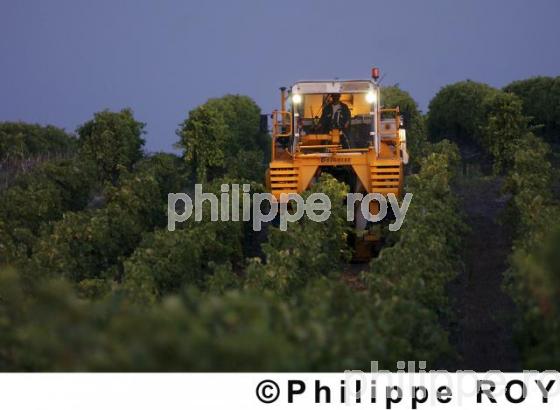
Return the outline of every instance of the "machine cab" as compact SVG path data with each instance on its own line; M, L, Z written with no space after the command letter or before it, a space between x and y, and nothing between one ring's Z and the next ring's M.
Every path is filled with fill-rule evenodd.
M356 192L388 194L393 193L398 196L402 193L403 165L407 163L406 137L398 107L386 108L380 104L381 92L375 75L372 80L299 81L288 89L281 87L281 109L273 112L271 160L266 176L267 187L278 200L282 193L297 193L305 191L323 171L338 175Z
M346 149L353 148L367 148L373 142L372 137L375 133L375 114L377 95L377 90L372 82L366 81L356 81L336 82L306 82L296 83L291 89L291 103L295 126L294 135L302 146L308 146L316 142L321 142L335 146L339 144ZM336 104L349 112L349 117L345 124L337 124L332 117L332 110L329 110L334 95L339 99Z
M379 86L372 80L349 80L347 81L304 81L295 83L289 90L281 89L281 110L273 112L273 158L283 157L315 152L340 152L351 151L358 152L372 149L379 155L388 155L386 148L397 145L404 139L404 130L400 130L401 122L398 109L379 109L380 95ZM333 95L339 100L336 105L343 106L349 117L345 124L337 124L331 116L333 110L328 106L332 104Z

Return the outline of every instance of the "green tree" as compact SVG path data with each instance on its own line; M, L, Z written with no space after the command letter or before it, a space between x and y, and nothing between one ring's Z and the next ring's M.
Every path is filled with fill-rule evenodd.
M269 143L268 135L259 131L260 109L249 97L237 95L227 95L221 98L211 99L204 104L192 110L177 132L180 139L178 144L184 151L183 156L197 182L203 182L226 176L243 179L252 179L260 182L263 178L265 168L264 163L268 157Z
M551 142L560 142L560 77L546 77L540 76L523 80L515 81L504 87L504 91L514 94L520 98L523 104L523 108L524 114L530 117L530 125L535 127L535 131L539 136L544 137Z
M428 131L430 139L437 141L446 138L460 144L481 145L481 128L485 125L486 115L484 101L498 91L485 84L468 80L444 86L430 102L427 120Z
M487 98L484 104L484 109L487 114L486 122L482 129L480 140L484 148L493 158L494 172L499 173L510 168L513 164L515 152L520 148L520 140L526 137L528 132L527 119L523 114L521 101L515 95L499 92Z
M0 217L5 235L9 235L14 243L18 243L18 248L25 254L29 253L40 232L48 223L62 218L63 214L68 211L77 211L85 207L89 198L93 185L93 175L87 164L83 164L76 160L61 160L59 161L49 161L42 164L29 173L20 175L10 187L4 191L0 197Z
M63 154L72 152L76 146L76 140L73 136L69 135L62 129L52 126L41 126L37 124L29 124L21 122L0 122L0 162L11 160L15 161L43 154Z
M139 164L141 171L122 174L116 186L109 184L104 192L107 204L104 208L95 209L79 212L67 212L63 219L53 224L52 229L44 233L39 240L34 250L31 271L40 271L50 276L65 277L79 284L85 290L96 291L95 284L105 285L105 281L120 280L122 272L122 263L126 257L130 256L141 240L144 233L166 223L166 198L170 191L177 192L183 179L176 176L177 170L173 165L174 161L166 161L167 157L156 156L143 161L152 163ZM169 186L170 181L175 181L175 186Z
M187 174L184 162L177 155L162 152L149 155L135 164L134 172L138 174L151 174L156 178L160 191L164 196L169 193L175 192L180 188L186 185L187 181Z
M95 114L93 119L83 124L77 130L80 142L80 158L91 161L96 165L99 181L110 181L115 184L122 170L130 170L133 164L144 156L142 150L144 143L142 136L144 124L135 120L131 109L124 109L119 112L102 111Z
M217 109L202 105L190 111L188 119L184 121L178 133L180 137L179 146L183 148L183 156L193 176L198 183L203 183L225 173L225 152L227 144L227 128L223 116Z
M215 108L224 115L224 120L230 133L227 148L229 152L229 156L234 156L241 151L249 151L257 149L265 152L269 147L267 135L262 133L259 128L261 109L250 97L241 95L226 95L222 97L208 100L205 105Z

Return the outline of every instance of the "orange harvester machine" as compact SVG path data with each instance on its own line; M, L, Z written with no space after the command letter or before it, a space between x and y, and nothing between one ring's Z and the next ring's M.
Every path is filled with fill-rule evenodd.
M381 106L382 98L378 82L379 70L373 67L371 79L365 80L304 81L295 83L290 89L281 88L281 108L273 112L271 159L266 176L268 190L279 200L282 193L301 193L310 187L322 172L329 172L350 185L351 192L364 193L395 194L398 198L402 197L404 166L408 161L405 131L402 127L402 119L398 108L386 108ZM366 260L370 258L375 244L379 242L379 229L361 214L358 203L355 215L355 260ZM351 113L350 126L343 130L333 129L326 131L322 128L320 119L328 97L333 94L339 94L341 102L347 105ZM378 211L378 203L372 200L369 211L375 215Z

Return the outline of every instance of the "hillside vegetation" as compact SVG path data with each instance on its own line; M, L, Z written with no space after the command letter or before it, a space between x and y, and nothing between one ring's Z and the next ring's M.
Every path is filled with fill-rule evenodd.
M503 284L519 308L516 338L525 365L541 369L560 365L559 299L560 212L551 185L557 176L547 142L556 142L559 116L539 117L530 108L535 100L554 101L558 88L539 85L548 79L532 79L524 83L516 82L502 90L469 81L447 86L433 98L428 115L422 115L409 94L395 86L385 89L384 104L401 106L413 159L405 188L415 196L400 232L389 234L384 248L356 278L360 286L351 286L346 277L351 254L344 199L349 187L326 173L304 196L317 192L328 193L332 204L332 216L322 224L303 218L284 232L272 225L258 238L248 222L212 222L206 209L201 222L191 219L170 233L166 228L168 192L192 192L194 183L204 183L204 191L219 193L221 184L249 183L253 192L264 192L263 179L268 160L269 136L259 130L260 108L248 96L230 95L210 100L189 112L177 131L180 155L143 153L144 126L129 109L99 112L77 129L75 137L53 127L10 123L0 123L0 170L13 170L0 195L0 370L9 371L340 371L346 369L368 369L373 359L389 370L400 360L427 361L430 368L457 359L447 324L454 321L453 304L447 288L464 269L463 251L469 226L453 188L458 177L462 177L460 148L469 145L491 159L494 175L504 179L509 201L503 220L514 227L515 239ZM28 169L17 168L22 160L42 157Z

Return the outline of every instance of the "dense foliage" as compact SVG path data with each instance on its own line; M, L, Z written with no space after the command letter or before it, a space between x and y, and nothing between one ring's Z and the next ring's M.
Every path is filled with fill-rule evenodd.
M78 128L78 132L80 140L80 157L95 164L99 180L103 181L108 180L115 183L123 170L130 170L133 164L143 156L142 149L144 142L142 135L144 124L135 120L131 109L125 109L119 112L102 111L94 114L94 118Z
M402 358L403 349L396 335L405 335L410 343L417 338L429 348L432 337L422 325L422 311L411 324L399 320L402 309L394 310L382 303L373 303L367 294L355 292L343 284L318 279L294 296L283 298L270 293L230 290L222 294L203 294L194 289L167 297L161 303L149 308L128 302L117 294L95 301L79 300L68 285L60 281L44 281L30 291L25 290L14 272L6 271L0 273L0 361L0 368L8 370L166 370L216 371L221 370L315 370L368 368L371 358L381 358L383 365L394 366L395 361ZM427 349L418 354L430 353Z
M521 101L514 95L501 92L496 92L484 102L484 109L486 114L485 123L481 127L480 143L485 151L489 153L493 159L494 169L495 173L499 174L511 169L513 165L513 160L517 151L521 148L532 150L532 148L526 145L520 145L522 141L528 137L527 119L523 114Z
M145 241L125 263L124 286L89 299L78 298L67 282L56 279L40 278L25 287L15 272L8 270L0 274L0 324L3 328L0 364L4 369L55 370L330 370L368 368L370 360L377 359L390 369L402 358L434 360L449 351L445 334L437 325L437 313L426 303L409 300L404 290L387 293L385 288L370 287L369 291L355 291L341 280L342 269L349 256L346 238L347 231L342 200L347 188L326 174L313 190L329 193L333 204L333 216L324 224L304 219L284 232L273 228L263 248L263 258L250 260L245 274L232 269L233 260L240 257L239 224L194 223L169 235L159 231L147 237ZM418 178L424 184L442 171L440 183L445 185L446 163ZM402 271L400 277L407 277L410 273ZM49 333L48 341L42 336Z
M247 222L211 222L206 208L201 222L190 219L172 233L165 228L168 192L193 191L193 182L204 182L204 191L219 193L221 184L250 183L252 192L260 191L269 138L259 130L260 109L249 97L232 95L210 100L190 112L178 131L181 158L170 154L143 155L142 125L129 110L99 113L79 128L78 153L67 158L47 161L19 176L0 196L0 370L149 370L231 371L238 370L333 371L368 368L371 360L378 360L384 368L394 368L398 360L426 360L431 368L453 354L444 325L451 317L446 287L461 269L461 250L466 229L452 187L459 160L457 146L447 141L428 144L424 119L409 94L395 87L384 88L384 105L398 105L403 113L415 173L407 177L405 189L415 195L401 230L389 236L385 247L359 278L350 269L349 229L344 202L348 187L325 172L304 197L320 191L330 195L331 216L322 224L304 218L281 231L273 221L258 236ZM520 310L518 336L525 364L539 368L560 367L560 295L559 272L560 212L549 189L553 173L547 145L533 134L524 98L469 81L446 87L431 101L427 127L433 138L474 143L493 157L496 172L506 175L505 189L511 196L508 213L516 237L506 284Z
M61 219L67 213L80 213L90 201L91 197L105 180L98 171L113 162L115 174L104 176L112 179L116 178L119 172L131 167L143 154L138 150L142 143L139 139L137 151L126 160L118 154L120 141L140 138L141 124L134 120L129 110L124 110L119 113L104 112L95 114L94 118L79 128L80 140L79 154L62 160L56 159L38 164L29 172L18 175L7 189L3 191L0 200L0 235L3 239L0 254L0 263L15 262L19 264L30 256L39 236L48 236L51 229L51 223ZM4 124L6 130L26 132L36 152L54 147L72 147L75 141L60 130L50 127L28 126L21 124ZM99 149L92 156L93 148L98 142L105 139L105 149ZM72 224L72 216L69 216L68 224ZM85 217L80 214L78 218Z
M28 124L20 122L0 122L0 163L21 161L27 158L42 155L52 155L63 154L74 150L76 145L76 139L68 134L62 129L52 126L48 126L44 127L36 124Z
M414 194L414 205L410 208L404 225L398 233L398 239L395 244L382 250L378 258L371 261L369 272L364 276L372 297L401 306L400 318L395 320L403 321L409 326L414 327L414 322L419 315L424 318L423 330L426 334L426 357L432 360L439 358L448 350L446 333L438 323L450 313L446 292L446 285L454 278L461 267L460 250L463 244L462 239L466 229L454 195L451 190L451 185L459 158L457 148L448 142L444 141L431 148L431 153L421 161L421 170L418 174L408 177L406 190ZM418 347L410 340L402 340L412 349Z
M558 304L560 289L558 281L558 256L560 252L558 237L560 226L560 205L555 201L552 183L556 173L550 161L550 147L542 140L556 141L560 116L559 78L538 77L511 83L502 91L470 81L458 83L445 87L436 95L430 104L428 126L433 137L450 136L462 144L475 144L492 158L495 173L505 176L504 192L510 196L504 222L512 227L514 238L508 270L505 274L505 286L517 305L519 319L516 324L516 336L524 368L551 369L560 367L560 308Z
M53 224L51 229L42 236L35 247L32 261L33 271L40 271L45 275L65 277L75 282L86 292L95 291L99 285L105 286L107 281L119 280L122 272L122 261L134 251L144 232L166 223L166 209L164 205L167 194L180 188L181 180L177 161L171 156L159 155L145 160L137 172L122 174L116 186L108 184L103 194L106 199L106 206L96 209L65 213L63 219Z
M465 229L454 195L451 191L451 182L454 177L455 166L459 159L459 155L455 146L444 141L435 147L433 152L422 160L422 167L420 173L409 177L407 183L407 191L414 193L415 206L411 206L404 226L399 232L399 238L395 245L382 250L380 256L372 261L367 279L369 286L377 291L384 289L386 295L396 290L404 299L414 299L417 303L425 305L435 311L443 312L446 308L445 284L454 278L459 267L462 239Z
M508 221L515 227L514 247L510 262L510 268L506 274L506 286L518 306L520 313L517 331L517 336L522 355L524 368L544 370L558 368L560 364L560 306L558 302L560 294L558 255L560 255L560 244L558 233L560 229L560 205L554 201L551 191L552 169L548 159L549 149L543 141L529 132L518 143L512 158L507 159L513 163L507 175L507 189L511 196Z
M436 141L445 138L460 144L481 144L481 128L485 123L486 113L484 101L497 91L488 85L468 80L444 86L430 102L427 123L429 136Z
M210 99L204 104L192 110L177 132L180 139L177 147L184 149L183 156L190 170L192 178L201 183L223 176L259 181L263 179L268 148L268 136L260 131L260 109L249 97L237 95L227 95L218 99Z
M0 197L0 235L4 238L1 247L13 247L5 256L0 253L0 264L12 259L7 254L23 256L28 255L42 228L50 222L60 219L66 211L78 211L85 207L89 199L93 184L93 174L88 166L76 160L62 160L43 163L29 173L21 175L17 178L13 185L3 191Z
M538 135L544 137L551 142L560 142L560 77L535 77L525 80L515 81L504 87L504 91L517 95L522 101L525 115L530 117L530 125L534 127L534 132Z

